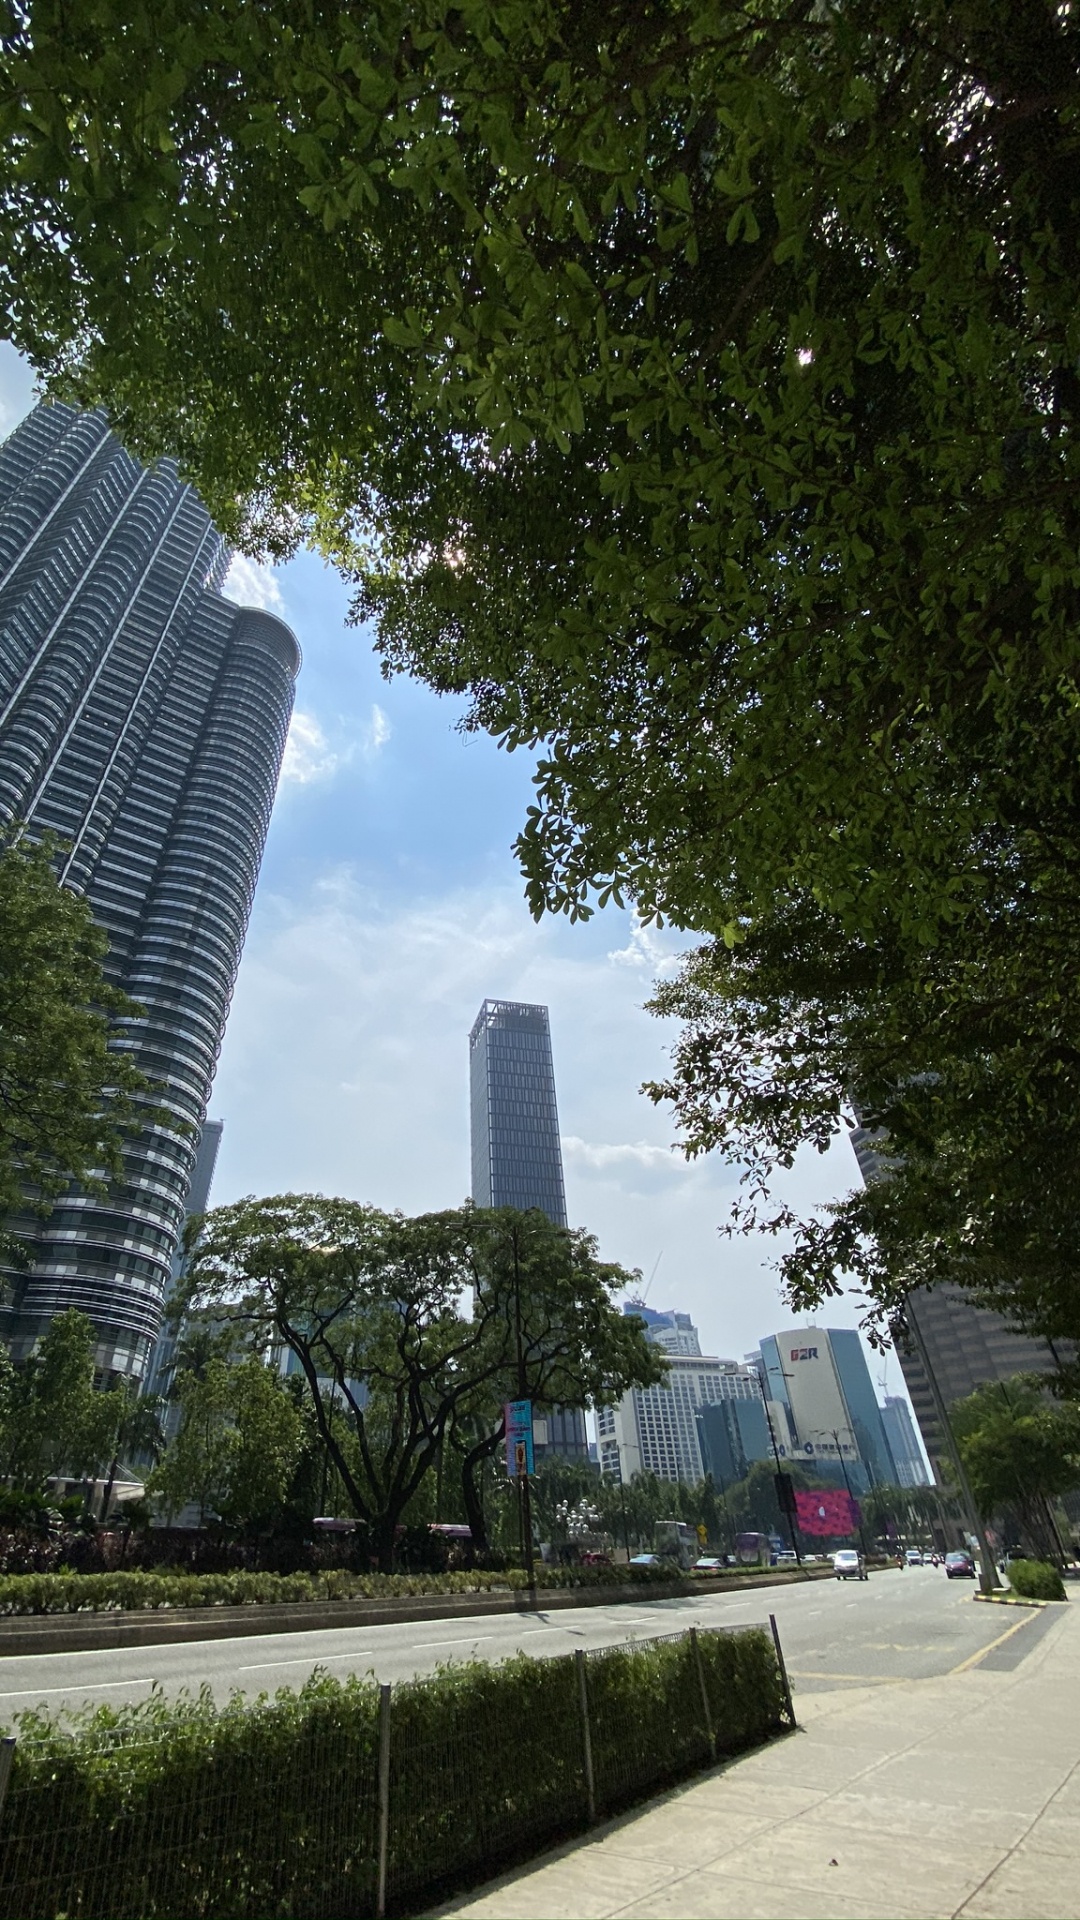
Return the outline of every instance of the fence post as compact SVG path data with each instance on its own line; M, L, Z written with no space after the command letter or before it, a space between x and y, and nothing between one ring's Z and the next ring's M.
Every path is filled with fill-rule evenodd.
M787 1713L791 1727L795 1728L797 1724L790 1686L775 1616L770 1613L769 1620Z
M383 1684L379 1688L380 1698L378 1764L378 1841L376 1911L377 1920L383 1920L386 1908L389 1824L390 1770L391 1685Z
M17 1740L13 1735L0 1739L0 1815L2 1815L11 1776Z
M700 1690L706 1736L714 1762L717 1757L717 1748L708 1696L706 1680L697 1627L691 1626L689 1630L689 1636L692 1646Z
M584 1651L578 1647L574 1655L577 1673L579 1701L582 1723L584 1768L587 1800L588 1821L594 1824L596 1817L595 1783L586 1673L586 1657Z

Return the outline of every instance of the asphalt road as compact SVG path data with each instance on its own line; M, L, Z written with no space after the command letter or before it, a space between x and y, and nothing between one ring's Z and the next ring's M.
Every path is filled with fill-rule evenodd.
M775 1613L794 1692L937 1676L987 1658L994 1666L1019 1660L1047 1622L1048 1613L972 1603L973 1582L948 1581L941 1570L928 1567L876 1572L866 1583L828 1581L661 1601L538 1613L246 1637L189 1644L0 1658L0 1723L40 1703L52 1712L101 1700L113 1705L146 1697L156 1684L169 1696L208 1684L219 1701L237 1689L252 1695L300 1685L316 1665L339 1677L355 1672L391 1682L426 1673L451 1660L499 1660L520 1650L542 1657L700 1627L762 1624Z

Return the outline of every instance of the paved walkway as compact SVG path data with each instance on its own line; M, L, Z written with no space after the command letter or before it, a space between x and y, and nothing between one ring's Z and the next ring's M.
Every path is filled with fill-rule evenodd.
M1080 1600L1042 1612L1001 1608L1001 1640L942 1679L895 1682L795 1697L802 1730L706 1775L470 1896L445 1905L439 1913L502 1920L598 1920L615 1915L644 1920L934 1920L1080 1920Z

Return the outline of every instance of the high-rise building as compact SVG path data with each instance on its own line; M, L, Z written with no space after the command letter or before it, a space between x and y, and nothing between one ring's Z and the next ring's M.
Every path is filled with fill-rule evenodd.
M753 1398L726 1399L703 1406L697 1413L698 1438L703 1468L721 1489L744 1479L753 1463L774 1460L772 1442L764 1404L756 1391Z
M29 1270L11 1273L0 1326L17 1354L29 1348L53 1315L69 1306L83 1309L97 1326L100 1371L142 1378L158 1331L272 806L300 657L290 629L267 612L240 608L221 595L230 554L201 503L168 460L146 469L126 452L101 415L43 404L19 426L0 453L0 817L59 837L58 872L64 884L85 896L111 943L106 971L146 1012L121 1026L117 1042L155 1082L156 1117L126 1151L124 1183L105 1198L72 1189L43 1221L29 1212L11 1224L31 1249Z
M824 1329L811 1326L768 1337L761 1342L761 1357L770 1399L788 1407L795 1437L794 1455L816 1470L831 1465L847 1473L855 1491L865 1491L870 1484L895 1484L896 1472L859 1335L853 1329Z
M190 1217L206 1213L223 1131L223 1121L207 1119L201 1127L181 1231L181 1237ZM182 1326L173 1326L167 1318L163 1323L147 1369L145 1391L164 1394L169 1386L177 1347L182 1337ZM163 1303L167 1307L170 1295L183 1276L190 1256L183 1246L181 1238L173 1258L171 1272Z
M548 1011L545 1006L485 999L470 1034L472 1197L477 1207L540 1208L555 1225L567 1225L563 1171Z
M919 1444L918 1435L908 1402L903 1397L886 1395L881 1412L886 1434L897 1474L897 1484L903 1487L915 1487L929 1484L929 1477Z
M644 1321L648 1339L666 1352L695 1356L701 1353L699 1334L688 1314L652 1309L640 1301L630 1300L624 1303L624 1314L636 1316Z
M470 1034L470 1080L472 1199L477 1206L489 1208L541 1209L556 1226L568 1225L548 1010L544 1005L485 999ZM589 1456L584 1414L580 1409L554 1408L535 1426L537 1457L554 1454L586 1462Z
M698 1415L702 1409L725 1400L760 1407L760 1391L755 1370L734 1361L701 1355L698 1333L688 1315L652 1312L629 1300L623 1312L645 1320L647 1339L667 1353L668 1373L664 1383L645 1389L631 1389L615 1406L596 1410L601 1470L608 1476L628 1482L637 1472L650 1472L665 1480L695 1483L709 1470L702 1452Z
M914 1323L947 1408L985 1382L1006 1380L1020 1372L1050 1373L1055 1367L1055 1357L1046 1343L1012 1331L1000 1314L975 1305L961 1287L946 1283L927 1289L917 1289L907 1297L906 1314ZM951 1467L924 1364L915 1342L897 1341L897 1352L914 1413L937 1479L950 1477ZM864 1183L887 1176L883 1135L860 1125L852 1131L851 1141Z

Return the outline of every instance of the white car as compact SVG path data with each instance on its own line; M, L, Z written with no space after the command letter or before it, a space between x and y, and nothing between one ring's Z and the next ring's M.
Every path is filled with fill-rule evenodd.
M835 1577L839 1580L850 1578L866 1580L867 1576L865 1564L861 1554L854 1549L843 1549L833 1555L833 1565Z

